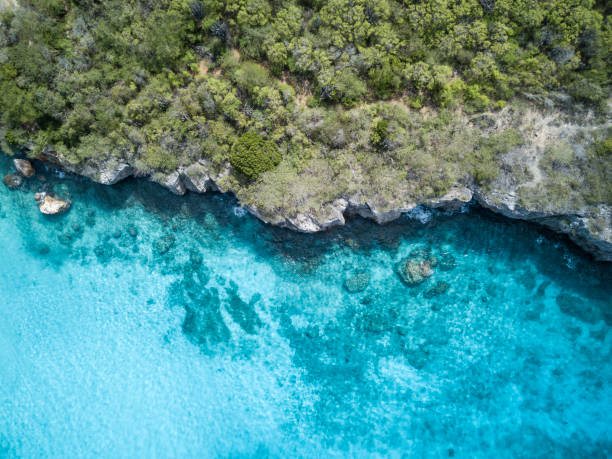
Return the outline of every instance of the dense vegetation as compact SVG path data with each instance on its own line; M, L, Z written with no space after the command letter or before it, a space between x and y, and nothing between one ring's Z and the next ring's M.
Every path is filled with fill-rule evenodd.
M234 169L248 178L254 179L263 173L271 170L280 163L281 159L280 153L276 144L272 140L265 141L259 133L250 131L238 138L233 146L229 159Z
M204 159L221 168L228 161L245 176L255 180L284 159L276 180L283 181L288 172L309 170L340 179L349 162L389 167L390 177L424 177L418 185L421 195L440 192L467 173L484 183L496 176L495 156L521 142L514 131L486 140L475 140L461 132L450 111L469 113L500 109L521 94L539 97L565 92L580 103L602 109L608 96L612 65L612 20L605 0L312 0L290 1L260 0L20 0L20 8L2 12L0 32L0 109L7 143L30 146L34 155L49 145L74 163L113 157L126 159L143 171L171 170ZM253 153L262 145L268 154Z

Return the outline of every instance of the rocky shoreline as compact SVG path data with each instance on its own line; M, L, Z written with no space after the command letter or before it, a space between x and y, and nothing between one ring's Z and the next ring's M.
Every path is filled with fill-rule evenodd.
M297 212L291 215L280 213L273 215L263 214L256 206L244 205L248 212L265 223L304 233L314 233L345 224L347 217L356 215L373 220L380 224L388 223L407 213L418 211L423 207L453 212L459 211L463 205L472 202L508 218L533 222L544 226L560 234L566 235L575 243L601 261L612 261L612 233L611 229L612 209L607 205L596 206L597 211L584 214L578 212L564 213L527 209L519 205L517 195L511 192L485 191L472 184L456 186L439 198L417 202L404 203L396 208L382 209L360 196L341 196L331 202L322 204L316 212ZM161 185L174 194L183 195L188 192L200 193L213 192L232 193L240 200L240 194L221 185L223 175L230 174L229 170L213 175L204 160L166 175L158 174L146 175L127 163L106 162L101 168L80 165L75 167L51 150L47 150L39 159L81 176L86 177L98 183L110 186L129 177L146 178ZM598 226L593 222L604 222Z
M76 163L48 146L35 158L104 185L112 185L129 177L144 178L160 184L175 194L215 192L232 193L246 210L265 223L307 233L322 231L344 224L347 217L357 215L384 224L424 207L446 211L457 211L466 203L472 202L508 218L534 222L566 236L598 260L612 261L612 204L609 200L610 179L608 162L599 163L604 169L599 177L600 182L591 182L585 175L585 159L598 131L612 129L612 101L609 115L595 119L592 113L583 112L571 116L563 111L528 108L519 112L511 109L480 115L474 119L460 118L467 128L484 138L506 132L511 128L522 137L521 145L504 151L493 163L495 178L483 184L469 175L459 176L445 185L445 190L427 194L414 191L429 178L424 172L408 175L402 180L394 178L387 183L384 179L395 171L390 165L374 172L361 170L359 162L350 163L342 183L336 183L330 171L321 167L319 176L310 171L287 176L277 170L255 182L244 182L232 169L229 162L215 163L205 158L166 172L143 167L134 154L116 156L105 154ZM21 176L8 177L5 182L9 188L32 172L23 169L23 163L16 159L15 169L22 169ZM32 157L31 149L24 147L21 152ZM436 174L435 169L426 174Z
M340 104L331 95L310 100L312 88L269 74L267 69L241 56L240 50L226 40L228 59L222 62L198 44L198 59L178 90L150 88L153 96L141 91L148 79L138 73L136 79L97 96L117 107L117 130L91 129L75 110L75 142L65 133L56 138L32 120L13 119L5 127L0 125L0 147L52 164L107 186L131 176L150 179L178 195L214 191L233 193L248 212L269 224L311 234L344 224L348 216L357 215L384 224L422 207L455 211L470 201L506 217L538 223L568 237L599 260L612 261L612 102L607 88L593 86L602 93L595 98L590 85L575 93L570 87L527 94L526 87L517 88L511 99L492 103L477 85L470 86L474 93L447 104L421 104L422 77L434 84L433 70L415 72L412 62L402 71L408 75L401 84L419 91L393 92L375 100L363 94ZM230 165L230 151L247 131L257 132L283 149L281 161L248 180ZM54 213L67 211L70 203L43 192L36 198L42 211ZM23 161L14 163L19 174L8 174L3 181L8 188L18 188L32 173ZM88 54L93 44L80 50L73 69L91 67ZM65 61L55 69L58 83L73 85L74 80L64 80L64 71L74 64ZM439 76L441 86L463 81L458 72L448 67L449 76ZM65 123L69 109L44 112L60 124ZM0 0L0 10L18 8L18 0ZM76 42L88 34L77 28L66 32ZM238 74L259 74L250 84ZM597 153L596 143L605 143L606 152ZM20 41L6 38L6 50ZM17 78L15 90L25 85ZM86 105L81 110L95 118ZM52 141L59 152L47 146ZM108 120L100 125L116 126ZM349 47L346 55L358 52ZM181 55L189 48L177 49Z

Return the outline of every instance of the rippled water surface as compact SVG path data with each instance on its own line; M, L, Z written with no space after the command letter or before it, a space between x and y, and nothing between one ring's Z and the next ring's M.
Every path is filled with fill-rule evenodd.
M319 235L302 235L268 227L236 210L234 200L220 195L175 197L145 181L129 181L110 188L67 177L62 179L47 170L45 184L33 177L15 192L0 185L0 457L451 457L609 457L612 453L611 265L596 263L559 238L529 224L505 221L473 208L457 216L420 214L420 220L407 218L383 227L357 218L344 228ZM73 199L73 208L64 216L49 217L39 214L32 194L45 186ZM416 287L405 286L396 272L400 261L409 256L429 259L434 274ZM10 170L9 161L1 156L0 174Z

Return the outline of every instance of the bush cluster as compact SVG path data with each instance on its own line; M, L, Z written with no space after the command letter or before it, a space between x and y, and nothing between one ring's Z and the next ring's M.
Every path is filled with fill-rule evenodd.
M260 134L251 130L239 137L233 146L230 155L230 162L233 168L243 175L250 179L256 179L263 173L271 170L279 164L281 160L281 155L276 144L270 140L264 140Z
M468 113L500 109L524 92L541 98L551 92L565 91L578 102L601 109L609 97L612 74L612 21L604 1L562 0L529 3L507 0L328 0L322 1L202 0L22 0L20 8L0 13L0 123L8 143L32 145L36 154L49 145L75 163L113 156L156 169L168 170L206 158L219 166L230 159L236 171L252 179L279 163L277 144L303 157L291 159L301 165L317 148L335 169L334 150L350 148L357 152L386 151L378 160L414 157L437 183L448 178L433 177L437 158L428 154L416 155L409 151L407 135L423 140L417 148L434 148L441 140L367 108L383 99L406 104L416 110L433 105L438 113L457 107ZM483 143L468 160L478 181L487 182L494 178L499 148ZM351 117L352 110L364 114L360 130L353 132L341 117ZM298 120L313 119L301 130ZM254 132L265 133L266 142L254 136ZM605 142L598 148L609 157Z

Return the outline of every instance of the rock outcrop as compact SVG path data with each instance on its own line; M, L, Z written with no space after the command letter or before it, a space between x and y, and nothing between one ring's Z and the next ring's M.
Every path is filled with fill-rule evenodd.
M63 213L69 210L70 206L70 202L61 199L53 196L45 192L35 193L35 198L39 206L41 213L48 215L54 215Z
M35 174L35 170L30 161L25 159L13 159L13 163L16 169L23 177L30 178Z
M345 225L345 216L351 216L358 215L364 218L372 219L380 224L388 223L424 204L428 207L448 211L457 211L465 204L472 200L472 191L465 187L454 187L438 200L430 200L423 203L416 202L412 203L405 203L402 207L389 210L379 208L374 204L364 200L360 195L346 198L339 198L329 203L323 204L318 210L305 213L299 211L293 216L278 215L270 216L262 214L256 206L246 206L249 212L266 223L287 228L298 232L311 233L327 230L333 227Z
M126 163L119 163L106 168L101 170L99 174L99 183L110 185L114 184L134 174L134 168Z
M365 218L370 218L380 224L391 222L404 214L411 213L420 206L452 212L460 210L464 204L474 201L484 207L509 218L532 221L543 225L559 233L567 235L577 244L600 260L612 261L612 207L604 204L590 208L583 213L562 211L543 211L521 207L517 193L501 188L485 191L473 185L453 187L450 191L437 199L430 199L424 202L403 202L389 209L388 206L381 207L361 196L353 196L341 197L307 212L296 212L292 215L287 215L283 212L273 214L265 213L256 205L243 205L252 215L269 224L307 233L322 231L345 224L346 216L358 215ZM215 175L202 163L195 163L169 174L155 174L148 177L176 194L182 195L189 191L199 193L210 191L233 192L218 185L219 175ZM144 176L137 169L126 164L120 164L110 170L106 169L101 172L92 167L78 167L63 161L61 157L53 157L54 162L77 174L86 176L99 183L113 184L130 176ZM9 183L16 183L21 177L17 179L11 178Z
M186 192L186 188L183 182L181 173L180 171L176 171L170 174L159 178L161 179L155 180L173 193L179 195L184 195Z
M349 293L358 293L364 291L368 287L370 280L370 274L366 272L358 272L345 279L343 286Z
M3 178L3 182L9 189L13 190L19 187L23 182L23 177L17 174L8 174Z
M475 194L475 199L478 204L508 218L530 221L540 224L558 233L565 234L575 243L594 255L598 259L604 261L612 261L612 207L605 205L592 206L587 208L577 209L572 213L556 212L552 210L533 208L525 208L519 204L517 194L510 192L485 192L477 190Z
M398 274L401 280L408 286L414 286L423 282L434 273L431 264L431 263L428 259L419 256L413 257L412 256L400 261L396 268Z
M209 175L208 168L202 163L198 162L193 164L188 167L183 169L181 174L185 188L192 192L199 193L203 193L214 189L213 183Z
M381 224L390 222L405 214L426 224L431 217L431 208L446 212L459 212L466 203L473 202L509 218L532 221L565 235L600 260L612 261L612 203L604 202L588 203L574 186L563 190L574 194L569 198L557 199L546 194L559 187L545 169L547 151L558 142L564 142L574 149L578 158L585 145L573 144L573 134L588 132L590 121L568 121L555 112L544 116L541 112L534 110L518 117L506 111L485 115L489 120L485 129L495 133L511 127L523 134L524 144L502 156L497 178L479 187L471 177L464 177L439 196L427 198L415 198L409 187L402 190L395 189L399 182L393 182L394 189L384 190L362 177L358 171L351 171L355 181L341 186L335 195L328 185L325 192L318 191L326 177L305 177L303 184L300 177L273 192L272 201L281 203L270 205L267 193L271 190L241 183L231 174L229 165L215 165L204 159L169 172L142 171L128 161L91 159L89 163L73 164L49 147L39 158L59 164L67 170L90 178L98 183L113 184L129 176L144 177L160 184L176 194L183 195L188 191L199 193L210 191L231 192L241 201L241 205L256 217L267 223L306 233L322 231L345 223L347 217L356 215L372 219ZM382 173L393 173L393 169L382 169ZM416 184L423 178L410 177ZM572 171L566 171L566 176L572 176ZM598 129L602 124L592 123ZM277 178L282 182L283 176Z
M423 293L424 298L431 299L447 292L450 287L450 284L444 281L437 281L433 287Z

